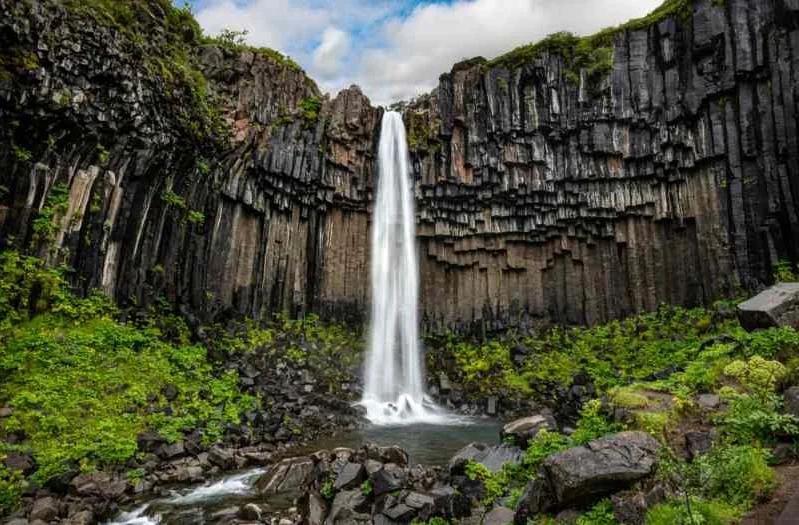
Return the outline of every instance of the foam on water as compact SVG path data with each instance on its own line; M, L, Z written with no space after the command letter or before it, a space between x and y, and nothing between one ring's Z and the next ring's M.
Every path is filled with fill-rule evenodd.
M251 494L254 483L265 471L262 469L256 469L222 479L214 483L198 487L185 494L179 494L163 501L171 505L180 506L193 505L208 501L235 495L245 496Z
M159 515L153 516L147 516L146 513L149 508L149 505L145 505L128 512L123 512L113 520L106 523L106 525L158 525L162 519Z

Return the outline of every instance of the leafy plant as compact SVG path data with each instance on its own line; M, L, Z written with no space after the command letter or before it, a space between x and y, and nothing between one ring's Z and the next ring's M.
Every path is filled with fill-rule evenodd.
M336 492L334 479L327 479L322 485L320 490L320 494L325 500L330 501L334 499Z
M361 491L363 495L368 496L372 494L373 492L373 487L371 481L367 479L360 486Z
M589 510L581 515L576 521L576 525L620 525L620 522L616 518L613 511L613 505L609 499L602 500Z
M736 521L740 516L740 510L723 503L715 501L704 501L692 498L687 506L683 500L672 500L658 505L649 510L646 517L645 525L728 525Z

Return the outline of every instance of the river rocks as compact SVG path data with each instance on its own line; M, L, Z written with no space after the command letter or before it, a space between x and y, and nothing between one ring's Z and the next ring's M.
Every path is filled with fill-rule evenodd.
M749 331L758 329L779 326L799 327L799 283L779 283L738 305L738 316L742 326Z
M366 479L366 471L363 465L356 463L347 463L338 473L336 477L334 486L336 490L346 490L355 488L360 486L362 482Z
M58 502L52 497L44 497L34 501L29 517L30 521L40 520L46 522L54 521L60 514L60 507Z
M269 494L282 493L296 491L300 490L306 483L314 465L312 459L305 457L293 458L286 459L270 467L267 471L258 481L255 487L260 493Z
M575 504L585 503L628 487L633 483L654 474L657 464L657 452L661 445L653 438L644 432L623 432L610 437L593 441L582 447L575 447L549 457L543 463L537 479L529 483L521 499L515 521L516 525L525 525L527 518L541 512L565 508Z
M83 510L71 515L68 519L63 522L63 525L92 525L95 521L93 512L90 510Z
M524 451L515 445L506 444L491 446L481 443L471 443L456 453L456 454L449 462L449 469L452 474L462 474L465 467L470 461L481 463L493 473L498 472L505 463L517 464L524 455Z
M517 444L523 448L526 448L528 440L534 438L540 430L557 431L557 423L550 412L542 413L516 420L505 425L501 432L501 439L505 440L505 438L510 437L516 440Z
M93 496L111 500L118 500L126 491L128 487L127 480L105 472L95 472L76 476L70 483L71 488L75 494L84 497Z
M208 451L208 461L212 464L224 470L235 468L236 463L234 454L230 451L219 447L215 447Z

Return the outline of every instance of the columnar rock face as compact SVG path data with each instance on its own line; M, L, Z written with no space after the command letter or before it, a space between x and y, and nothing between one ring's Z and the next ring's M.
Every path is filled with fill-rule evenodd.
M22 3L0 0L0 36L5 53L0 81L0 119L8 132L0 147L0 243L34 250L54 263L66 263L78 270L82 288L100 288L123 303L145 304L162 295L209 319L229 314L257 317L283 310L295 315L312 309L336 317L361 317L367 298L368 206L380 113L355 86L332 99L322 98L314 82L291 64L257 52L180 41L180 32L191 28L169 26L170 2L150 0L134 6L140 16L152 15L147 43L142 43L99 15L52 0ZM223 118L222 146L197 139L191 134L203 119L174 112L198 104L194 91L207 88ZM164 78L189 66L205 79L189 86L193 93L176 92ZM191 49L191 64L171 63L176 57L158 58L180 44ZM153 73L153 64L168 71Z
M612 36L610 73L598 75L549 52L519 63L468 61L442 76L439 87L406 108L417 194L424 322L426 330L527 328L539 319L589 324L655 307L662 301L690 305L708 302L740 287L755 288L771 280L771 265L782 257L797 261L799 144L796 107L799 82L799 4L794 0L696 0L691 10ZM178 23L166 0L139 1L136 13L149 27L146 41L101 17L74 8L76 0L0 1L0 127L0 245L25 249L75 268L81 288L101 288L124 304L145 304L163 295L204 319L316 311L327 317L363 319L368 305L369 220L381 111L355 87L327 99L301 71L269 53L204 43ZM208 132L208 105L223 116L222 131Z
M782 257L796 260L799 184L797 130L799 2L784 0L695 1L692 9L639 30L621 32L613 37L612 71L606 80L590 83L585 71L570 71L568 62L545 52L531 63L510 70L478 59L455 67L432 94L415 102L409 110L410 137L415 138L414 163L418 179L419 235L422 243L424 316L428 327L474 325L500 328L508 323L526 324L538 316L576 323L591 323L656 307L661 302L694 305L707 302L739 287L754 288L771 281L772 264Z

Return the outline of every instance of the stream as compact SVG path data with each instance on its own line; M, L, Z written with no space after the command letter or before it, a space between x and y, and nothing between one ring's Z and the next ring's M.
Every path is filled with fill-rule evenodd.
M182 525L186 524L207 525L227 523L236 517L238 509L248 503L257 503L266 513L284 511L293 506L293 500L299 494L286 494L265 496L257 494L253 487L266 468L257 468L228 474L199 485L175 488L169 496L141 502L109 521L105 525ZM497 443L501 426L497 420L487 419L475 419L456 426L446 425L416 424L390 427L374 426L355 432L322 439L303 447L298 447L293 455L301 456L319 450L340 447L357 448L370 441L382 446L397 445L409 454L410 463L437 466L445 465L456 452L466 445L473 442Z

